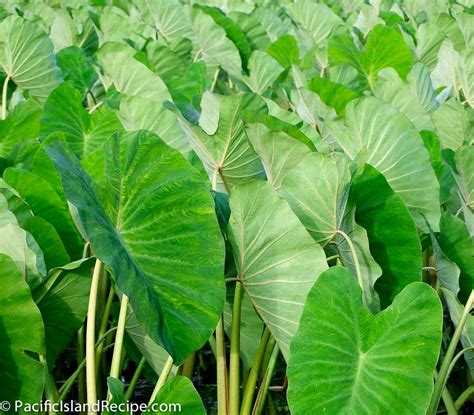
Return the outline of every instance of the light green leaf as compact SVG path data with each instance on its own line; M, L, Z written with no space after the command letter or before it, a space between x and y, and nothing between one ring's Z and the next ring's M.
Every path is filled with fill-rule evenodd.
M469 105L474 109L474 49L470 48L463 51L460 55L458 66L458 75L460 86L464 95L464 99L467 103Z
M430 163L429 155L420 136L408 119L402 114L381 100L371 97L366 97L355 101L351 101L346 108L345 125L326 122L326 125L347 155L353 160L362 150L366 151L367 163L382 173L390 185L403 199L420 229L426 230L425 216L434 231L438 229L440 212L439 203L439 185Z
M386 68L379 72L378 82L375 87L375 96L383 100L404 114L415 126L419 130L433 130L434 126L429 114L436 109L438 105L435 92L431 83L429 71L426 66L420 63L416 63L408 75L405 82L399 76L396 71L391 68Z
M389 308L374 316L362 305L360 289L350 272L339 267L334 267L323 273L309 294L298 331L291 345L291 359L288 371L289 390L288 399L291 413L295 415L315 413L366 415L371 414L424 414L427 409L433 388L433 372L436 366L441 341L442 315L441 304L435 291L424 283L412 283L399 294Z
M215 95L220 102L219 106L220 111L218 128L214 135L208 135L199 127L191 124L181 117L181 126L187 131L192 147L201 160L213 185L214 190L221 191L228 191L231 186L263 177L263 167L257 155L251 147L245 132L241 116L244 110L258 114L265 110L265 104L258 96L251 94L237 94L229 96Z
M189 10L188 17L194 33L193 41L194 45L194 60L196 61L201 58L207 65L213 68L221 67L232 76L240 77L242 69L242 62L237 48L232 41L227 38L225 30L215 22L212 17L200 10L193 8Z
M299 61L299 52L298 48L297 43L294 37L290 35L286 35L281 37L271 44L267 49L267 53L275 59L285 68L291 67L292 64L297 64Z
M440 141L443 148L449 148L453 150L456 150L465 143L468 143L470 138L472 138L472 126L468 118L467 112L461 103L455 100L450 100L440 105L436 111L431 115Z
M121 99L119 116L126 131L147 130L156 134L168 145L179 151L185 156L191 149L189 142L176 117L171 111L151 100L136 96L126 96Z
M155 29L165 40L169 42L175 39L184 37L189 38L192 33L191 27L186 20L184 6L177 0L156 0L152 1L142 0L134 0L133 3L140 11L143 19Z
M275 59L265 52L256 50L250 57L248 65L250 73L250 76L243 79L253 92L261 95L276 81L283 69L283 68Z
M53 49L53 44L47 35L35 24L25 20L19 16L9 16L0 23L0 66L3 72L23 91L27 91L32 97L40 99L46 98L53 89L59 84L60 80L59 71L55 64Z
M231 215L229 223L229 236L233 249L238 275L249 298L277 341L284 357L288 362L290 341L297 329L307 294L318 277L327 267L324 252L311 238L285 201L279 198L266 182L255 182L236 187L232 192L230 198Z
M91 178L84 172L74 154L60 143L49 146L47 150L62 178L66 196L75 209L96 256L112 268L117 285L127 296L140 324L152 339L162 345L179 365L189 354L203 345L214 329L223 307L224 295L223 268L223 246L214 212L214 204L202 181L202 176L177 153L151 134L136 133L113 137L104 149L105 167L103 173L107 191L106 208L97 198Z
M201 113L199 119L199 125L202 129L208 135L214 135L217 130L219 125L220 109L220 100L217 95L207 90L203 95L201 101Z
M27 403L37 403L41 401L45 379L45 370L43 364L38 361L38 355L45 356L45 339L44 328L40 312L32 300L30 290L22 275L14 261L6 255L0 254L0 365L2 376L2 386L0 390L0 400L14 403L15 399Z
M163 101L172 99L165 84L158 75L154 73L143 64L134 58L135 51L129 46L114 42L108 42L101 47L97 53L97 57L104 69L107 79L114 84L115 88L120 92L127 95L133 95L153 101L155 103L162 104Z

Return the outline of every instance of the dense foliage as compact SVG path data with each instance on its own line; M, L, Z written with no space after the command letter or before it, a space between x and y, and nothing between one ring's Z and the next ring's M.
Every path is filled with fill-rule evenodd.
M107 398L113 402L180 403L182 413L332 415L474 413L474 318L470 313L474 299L474 3L470 0L293 0L130 0L3 0L0 4L0 82L2 89L0 132L0 344L0 411L14 413L5 403L73 400L90 404Z

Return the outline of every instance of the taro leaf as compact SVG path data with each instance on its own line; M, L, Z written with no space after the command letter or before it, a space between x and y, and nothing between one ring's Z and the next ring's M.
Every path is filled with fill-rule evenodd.
M447 212L441 216L440 225L440 233L438 238L438 242L441 249L448 258L458 266L461 272L459 279L460 290L459 297L461 301L465 302L474 287L474 243L464 222Z
M251 46L253 50L260 49L264 50L271 42L266 31L261 22L256 16L242 12L232 11L229 15L238 25L241 29L246 35L249 40Z
M343 154L335 153L328 155L317 153L309 153L299 163L289 168L280 188L279 193L289 204L300 220L317 242L324 246L336 236L336 230L341 228L341 222L346 208L351 179L347 158Z
M455 294L448 289L443 288L442 291L447 304L451 319L455 327L457 327L464 309L464 307L458 300ZM463 348L474 347L474 316L469 314L461 334L461 343ZM474 353L472 350L464 353L464 357L470 369L471 375L474 374Z
M261 95L276 81L283 69L281 65L272 57L266 52L257 50L253 52L249 60L248 66L250 72L250 76L244 78L245 82L253 92Z
M156 134L168 145L179 151L185 156L190 150L190 146L188 141L175 116L172 112L150 100L136 96L125 96L120 103L120 111L119 115L124 127L128 131L134 131L144 129L152 132Z
M279 62L284 68L288 68L292 66L292 64L297 64L299 60L299 52L296 40L293 36L289 35L284 35L271 44L267 49L267 53Z
M84 50L75 46L71 46L59 51L56 57L58 66L61 70L61 73L64 80L73 82L75 88L82 92L84 95L91 88L97 77L96 73L86 55Z
M395 299L391 306L374 317L362 304L360 289L350 272L340 267L333 267L321 275L309 294L298 331L291 345L291 359L288 370L289 391L288 398L291 413L296 415L313 413L344 414L424 414L427 409L433 388L433 372L436 366L441 342L442 308L436 292L424 283L411 283Z
M32 285L38 285L38 276L46 274L46 268L43 255L39 246L32 236L19 226L18 222L14 214L9 211L7 200L3 194L0 194L0 235L3 235L0 239L0 253L5 254L12 258L21 271L24 278Z
M21 227L33 237L38 244L43 253L45 264L47 269L55 268L69 263L71 260L61 238L53 225L41 217L37 216L33 216L22 223L21 222Z
M246 126L246 132L253 147L259 156L266 172L267 179L275 190L279 190L285 177L293 168L297 166L306 155L312 152L311 148L306 144L292 137L283 131L272 130L262 123L255 123Z
M411 68L413 61L412 54L409 48L404 41L399 31L392 28L381 25L375 25L368 35L364 51L360 52L355 46L352 39L349 35L340 35L332 37L329 43L328 57L330 65L336 65L347 64L356 68L360 73L364 75L370 87L374 86L377 79L377 75L380 70L384 68L391 67L395 69L402 78L405 78Z
M44 109L44 114L41 120L41 134L44 138L51 134L58 133L64 133L66 140L77 155L82 158L102 146L105 142L113 133L122 129L121 125L116 115L110 110L101 108L91 115L82 105L82 95L69 81L58 86L50 95L46 101Z
M165 411L161 410L157 411L150 410L145 413L149 414L171 415L177 412L184 415L205 415L206 411L202 401L192 382L188 378L181 376L176 376L166 382L159 391L155 401L158 405L163 404L167 404L169 410ZM179 405L180 410L178 412L174 407L174 405Z
M41 312L44 323L46 336L46 351L48 366L52 369L56 358L64 351L74 338L76 333L83 324L87 311L91 280L92 265L91 260L80 260L51 271L47 279L33 291L33 298Z
M321 77L316 77L311 79L308 86L309 90L317 93L324 103L334 108L339 116L343 116L346 105L352 100L360 97L360 94L343 85Z
M140 324L154 341L162 345L179 365L189 354L203 345L212 332L222 311L224 298L223 265L223 246L214 210L214 203L202 180L202 176L177 153L152 134L140 132L112 137L105 147L105 168L102 174L106 177L107 195L106 208L98 201L91 178L82 170L78 158L60 142L48 146L47 150L62 178L66 196L75 209L96 256L106 264L112 267L117 285L127 296Z
M225 30L227 36L235 45L238 49L242 62L242 66L245 71L247 70L247 66L250 56L252 53L252 48L247 36L240 26L227 16L218 8L200 5L199 4L198 8L213 18L214 21Z
M203 95L201 101L201 113L199 117L199 125L206 134L210 135L214 135L217 130L219 125L220 109L220 100L217 95L207 90Z
M147 335L143 329L139 324L133 311L129 306L129 308L126 323L126 332L140 352L145 358L147 362L158 376L159 376L169 356L167 352ZM177 369L175 365L173 368L174 373Z
M216 95L220 103L220 111L218 128L214 135L208 135L199 127L191 124L181 118L181 125L188 132L192 147L203 163L215 190L223 191L236 184L247 182L263 176L263 167L257 155L251 147L245 133L241 114L245 111L257 113L265 111L265 104L259 97L253 94L240 94L229 96Z
M290 341L297 329L307 294L318 277L327 267L324 251L314 242L283 199L280 199L267 182L255 182L236 187L232 192L230 198L231 215L229 223L229 236L233 249L238 275L246 292L260 315L276 339L284 357L288 362Z
M343 25L342 19L335 14L328 6L321 4L317 4L309 0L301 0L289 7L289 11L292 18L314 43L320 46L323 45L335 27Z
M194 34L194 60L196 61L201 57L207 65L213 68L221 67L232 76L240 77L242 69L242 62L237 48L233 42L227 37L224 29L215 22L211 16L196 8L192 8L189 12L189 18Z
M23 91L28 91L31 97L42 99L46 98L49 94L60 82L59 70L55 65L55 60L53 52L53 44L47 35L37 25L18 16L9 16L0 23L0 68Z
M0 371L2 375L2 386L0 390L0 400L12 402L19 399L24 403L39 403L42 397L45 380L45 370L43 364L39 362L38 355L45 355L45 339L44 328L40 313L32 299L29 288L13 260L6 255L0 254Z
M449 290L457 296L459 292L459 284L460 270L458 266L448 258L439 245L437 237L433 232L430 232L433 249L434 264L436 271L436 275L438 280L441 287Z
M160 104L165 100L172 99L165 84L159 76L154 73L141 62L134 58L134 50L128 46L114 42L108 42L100 48L97 54L98 59L104 69L106 77L113 83L118 92L128 95L135 95L152 101Z
M458 64L458 73L459 81L465 100L470 107L474 109L474 50L472 48L464 50L460 55L460 58Z
M345 125L326 122L326 124L346 154L353 160L363 148L366 152L367 163L382 173L390 185L403 199L420 229L427 231L425 216L434 231L437 231L440 214L439 201L439 185L430 163L429 155L420 136L408 119L401 113L379 99L371 97L366 97L355 101L351 101L346 108Z
M432 115L433 122L440 141L443 148L449 148L455 151L471 138L472 138L473 130L466 111L464 107L460 102L453 100L449 100L440 105L436 111Z
M34 215L41 217L54 226L57 232L61 238L70 256L74 259L80 258L83 247L83 242L72 220L67 204L49 183L41 177L27 171L14 168L7 168L4 173L4 180L18 192L21 197L28 205Z
M242 295L241 312L240 339L240 356L244 365L247 369L251 369L256 354L258 349L263 330L263 323L251 301L247 293L243 291ZM225 302L223 315L224 321L224 325L227 335L231 338L232 309L234 300L234 292L227 286L226 304Z
M350 192L350 200L356 205L356 222L364 227L367 231L370 248L370 252L381 267L383 272L382 276L376 283L375 287L380 296L383 309L390 304L395 296L407 285L412 282L421 281L422 259L421 245L415 224L401 197L393 191L383 176L375 169L369 165L365 165L364 172L355 178Z
M39 123L42 112L40 105L36 102L32 100L28 100L19 103L13 110L5 120L0 120L0 157L5 158L9 157L12 151L16 145L20 145L27 140L36 139L39 134Z
M153 26L162 37L168 42L178 38L186 37L189 38L192 33L191 29L185 18L183 5L177 0L156 0L152 1L142 0L134 0L133 3L140 11L144 20Z
M470 146L463 146L455 153L454 157L457 171L453 175L458 187L459 195L463 205L461 206L466 224L472 237L474 237L474 147Z
M426 66L420 63L416 63L413 67L407 77L406 81L402 80L393 68L387 68L380 71L377 83L375 87L375 96L379 97L404 114L408 117L418 130L426 129L433 130L434 126L429 114L437 108L436 95L430 79L430 74Z

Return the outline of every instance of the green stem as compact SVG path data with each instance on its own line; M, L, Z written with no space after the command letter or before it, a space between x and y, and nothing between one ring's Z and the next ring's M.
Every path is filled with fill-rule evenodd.
M455 409L457 410L461 409L461 408L468 399L473 395L474 395L474 385L470 385L467 389L463 391L461 395L456 399L455 404Z
M68 393L72 387L76 379L78 379L86 365L87 361L85 357L80 363L78 367L74 373L68 378L59 390L59 396L58 401L61 401L65 399ZM116 326L104 334L97 342L95 346L98 347L107 337L111 333L116 330Z
M82 325L77 334L77 361L78 367L83 362L85 362L85 355L84 332L84 325ZM81 370L78 377L78 398L80 403L83 404L85 401L85 379L84 372Z
M171 356L169 356L161 372L154 389L150 399L149 404L150 406L156 400L158 393L161 388L165 383L172 369L173 365L173 360Z
M275 368L279 351L279 346L275 343L264 377L259 389L254 408L252 415L259 415L262 413L270 384Z
M211 86L210 92L214 92L218 79L218 78L220 71L220 66L218 66L214 74L213 79Z
M196 355L195 351L187 358L182 366L182 370L181 375L186 377L190 379L192 379L192 377L194 370Z
M454 403L452 397L447 388L444 388L443 392L441 397L445 406L446 411L448 415L457 415L457 411ZM434 375L435 381L438 377L438 373L435 369Z
M242 283L237 282L235 287L232 318L231 335L230 356L229 379L229 415L238 415L239 411L240 395L240 328L241 314L242 292Z
M119 379L121 371L121 359L125 329L126 321L127 317L128 303L128 297L124 294L122 294L121 303L114 345L114 347L111 365L110 376L114 378ZM109 398L111 396L109 390Z
M427 413L429 415L435 415L437 410L442 393L445 386L455 351L461 336L463 329L468 317L470 316L470 311L474 301L474 291L473 289L467 301L462 314L452 338L439 372L439 375L435 383L434 390Z
M243 415L250 415L251 410L253 401L254 394L259 372L263 359L268 342L270 338L270 332L267 326L262 337L256 354L251 369L244 392L242 402L240 414Z
M124 396L125 400L125 401L129 401L131 398L135 389L137 383L140 377L144 367L146 363L146 359L143 355L136 369Z
M97 258L95 264L92 279L89 300L87 316L86 343L86 372L87 394L87 403L89 404L89 408L93 408L93 406L97 401L95 361L95 324L96 316L97 298L100 276L102 272L103 266L102 262ZM96 415L95 411L89 409L88 414L91 415Z
M45 379L45 386L44 390L46 399L54 403L58 402L58 391L51 373L49 371L48 365L46 360L44 356L40 355L39 358L40 362L44 365ZM49 411L47 412L51 415L55 415L60 413L59 412Z
M7 98L8 88L9 76L7 75L4 81L2 92L2 118L0 119L4 120L6 119L7 107Z
M369 301L367 297L367 293L365 293L363 281L362 274L359 261L356 252L355 248L351 239L350 238L344 231L338 229L337 228L336 233L342 236L347 242L351 251L353 257L356 274L357 279L363 293L363 297L365 305L369 304Z
M222 317L221 317L217 325L216 330L216 355L217 377L217 384L218 406L218 415L227 415L228 402L227 401L227 370L226 365L225 342L225 338Z
M113 287L111 287L109 293L106 303L98 335L100 339L103 336L107 329L108 320L110 315L111 308L113 301L115 293ZM96 375L98 372L98 362L100 362L104 346L104 344L102 341L96 351L96 360L97 364Z
M215 335L211 335L208 341L212 352L215 358L217 359L217 353L216 338L213 336Z

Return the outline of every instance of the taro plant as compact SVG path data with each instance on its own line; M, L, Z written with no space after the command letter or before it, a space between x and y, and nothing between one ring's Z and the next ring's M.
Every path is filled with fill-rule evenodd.
M119 0L37 1L18 0L0 2L0 410L4 413L170 413L234 415L471 414L474 410L474 242L474 103L473 4L469 1L394 1L240 0L235 1Z

